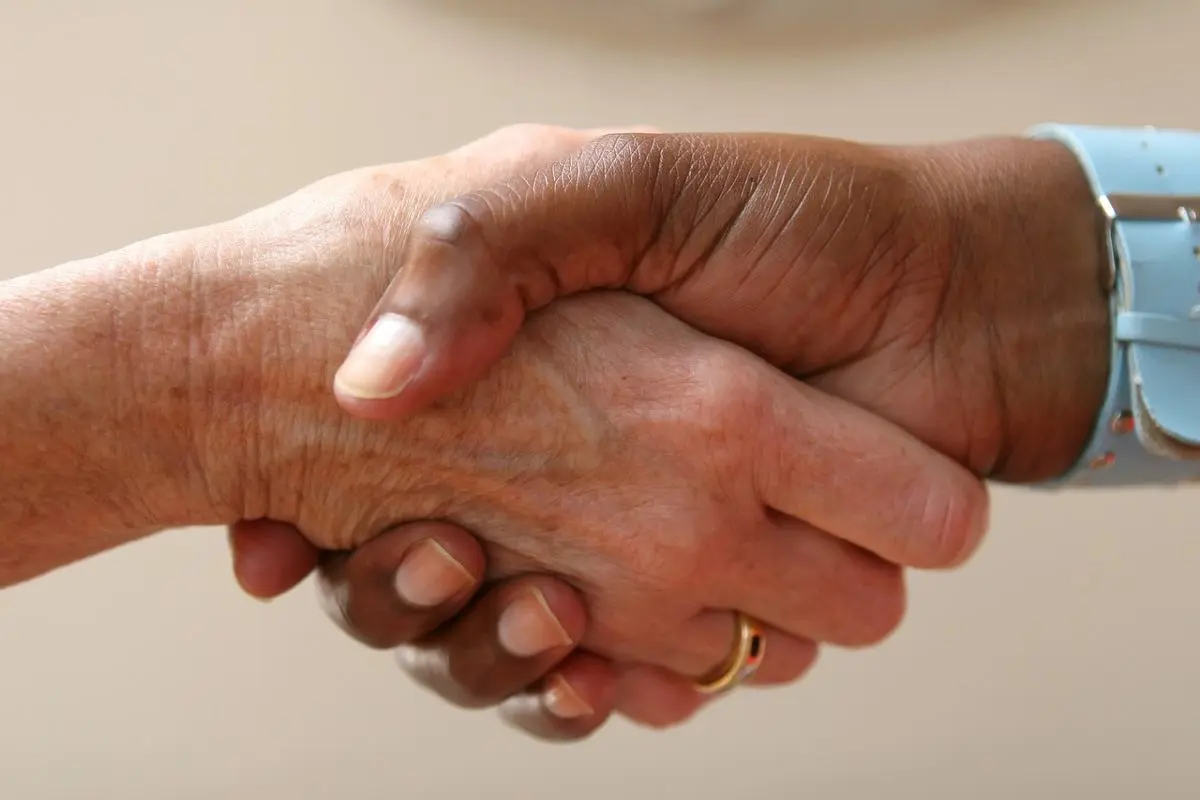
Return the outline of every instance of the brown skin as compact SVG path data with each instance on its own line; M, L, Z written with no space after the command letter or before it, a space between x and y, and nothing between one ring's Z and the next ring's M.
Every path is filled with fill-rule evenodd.
M576 642L581 638L588 622L584 598L565 581L548 575L519 576L485 585L486 557L483 544L468 532L446 523L424 522L395 527L348 553L331 553L319 558L319 584L329 618L352 638L372 648L396 650L397 662L420 684L458 706L472 708L503 704L507 720L546 740L572 740L586 737L603 725L617 704L616 671L610 661L567 645L530 658L511 655L499 641L497 619L513 598L536 588ZM230 543L240 584L252 595L268 599L289 591L317 567L318 551L291 526L265 521L236 524L231 530ZM432 607L416 607L403 601L395 589L394 578L408 553L430 540L438 543L472 574L472 581L446 602ZM656 700L650 712L660 710L662 703Z
M510 131L445 157L342 174L230 222L157 239L100 257L0 285L0 446L0 585L12 584L163 528L271 518L294 525L321 548L350 550L397 523L441 516L486 536L489 576L503 578L538 572L566 576L588 601L582 644L615 661L647 664L661 695L662 670L695 677L710 672L728 653L734 609L762 618L771 655L763 678L791 680L809 668L819 640L853 646L874 643L896 628L905 607L900 563L944 567L964 559L986 526L987 491L969 472L881 419L795 381L744 350L698 333L641 298L615 292L563 301L537 315L510 357L482 382L423 415L387 425L351 419L328 392L338 361L390 279L410 222L431 203L544 162L551 150L544 140ZM284 559L289 570L312 565L313 555L293 550ZM579 149L587 135L559 138L560 154ZM245 584L259 569L243 563L237 572ZM473 673L449 671L456 682Z
M4 328L5 353L9 355L5 377L8 385L29 386L29 396L18 392L6 395L5 414L11 436L5 439L6 465L12 468L5 476L6 502L0 504L0 518L7 535L4 563L6 583L115 545L162 526L213 522L236 517L275 513L310 530L331 530L321 541L341 546L362 541L363 534L388 517L420 516L424 500L412 495L425 460L407 478L396 469L397 458L417 452L439 453L438 442L463 441L459 423L408 428L411 435L402 449L388 447L376 434L363 428L342 428L313 403L314 392L320 393L320 380L314 385L312 376L330 375L321 347L313 347L325 341L336 352L338 341L349 338L341 324L354 318L356 305L339 301L329 278L361 280L370 287L390 263L371 248L383 242L385 254L407 226L403 215L382 217L379 212L398 212L421 204L411 194L411 183L384 169L328 181L309 191L227 226L164 238L90 262L68 266L49 276L6 284L0 301L23 324ZM881 231L869 228L848 240L861 249L845 252L860 255L866 265L852 282L855 290L845 294L839 313L822 319L821 314L837 304L835 291L847 281L844 272L816 269L832 260L830 243L845 243L840 215L826 212L807 216L818 220L805 242L821 240L823 232L832 232L809 259L814 271L802 277L805 287L818 287L822 304L809 306L807 315L795 317L783 340L795 336L795 318L826 323L817 327L809 322L806 327L830 333L835 357L840 346L851 365L873 363L894 380L883 385L891 390L922 374L894 343L929 344L929 359L917 358L917 362L938 364L941 325L953 329L945 315L934 314L937 325L923 325L920 314L899 326L885 324L893 316L866 308L866 322L880 322L872 334L859 342L854 331L840 326L854 315L859 299L873 297L907 307L899 301L916 301L931 294L928 285L938 283L918 270L896 272L911 256L898 259L887 256L890 235L903 242L901 234L912 226L888 222ZM688 206L688 193L672 199L670 214L659 211L655 193L647 209L664 215L649 230L658 231L646 241L646 256L631 262L634 287L656 295L656 300L685 310L687 302L704 298L705 281L689 282L691 278L712 272L708 268L695 270L695 263L719 262L725 253L719 247L700 260L687 258L691 250L707 253L706 241L716 241L713 232L700 225L698 240L679 225L702 204ZM744 388L763 377L758 371L703 372L699 388L707 390L694 398L675 392L672 400L702 401L701 410L714 416L701 429L707 437L727 420L763 419L762 411L775 408L781 420L800 419L798 413L774 404L761 405L771 393L744 394ZM811 619L806 624L826 625L835 637L848 642L874 640L895 625L894 604L873 607L847 597L840 607L861 609L866 615L847 628L848 620L835 617ZM930 564L956 561L974 540L962 532L973 528L961 520L945 525L940 514L957 513L962 518L964 506L978 510L978 502L967 500L966 483L953 495L961 499L956 503L942 504L937 519L929 520L935 531L958 533L948 546L917 552L914 560ZM682 364L732 366L731 353L711 344L659 352L657 347L640 346L642 355L654 354L668 359L658 368L652 358L645 366L661 374L661 368ZM961 253L971 249L957 246L960 238L985 243L969 234L979 222L968 215L961 221L954 214L918 216L923 222L914 229L934 232L932 239L954 243L951 262L957 264ZM977 409L967 402L963 418L971 421L939 447L978 441L986 445L989 437L979 433L997 429L1014 430L1008 421L1021 415L998 414L989 420L987 403ZM733 255L752 265L762 260L770 267L773 245L763 255L755 251L754 231L747 237L738 226L756 216L742 210L730 217L717 213L727 241L744 243ZM452 410L496 422L495 390L509 384L502 377L485 390L476 392ZM272 363L283 363L282 356L296 354L298 345L312 360L298 375L279 370L248 369L251 365L239 359L247 351L265 354ZM688 651L688 647L656 657L696 672L699 664L712 664L722 645L710 636L705 646ZM539 247L551 247L551 252L541 254L564 259L562 264L581 263L570 251L552 252L556 244L569 248L571 229L550 227L534 238ZM878 565L856 560L852 550L828 551L859 565L839 573L844 579L828 586L862 585L850 576L875 575L873 582L887 574ZM755 321L763 326L744 333L746 344L760 344L768 352L773 342L770 334L760 343L752 337L780 332L786 319L765 313ZM850 387L845 393L853 399L856 373L831 354L832 361L812 368L824 381L831 374ZM826 427L824 439L805 440L807 444L830 445L829 458L853 441L853 425L844 429ZM639 605L637 591L616 606L604 604L613 602L606 586L600 586L602 617L618 619ZM777 476L767 469L768 488L775 492L809 486L816 473ZM739 292L749 291L752 298L764 285L748 279L740 287L709 287L709 300L739 301ZM544 347L554 339L541 341L529 352L549 356L549 363L581 355L575 345ZM631 421L645 417L645 408L661 409L667 397L607 396L603 400L640 401L650 404L639 410L636 402L629 406ZM835 520L849 505L831 500L827 506L811 506L811 496L799 504L812 516ZM522 285L527 303L536 306L550 297L540 298L539 287L554 283L536 271ZM852 179L847 186L828 180L822 185L836 201L847 188L849 210L853 211L860 196ZM640 653L630 640L615 636L627 622L601 629L616 652ZM670 580L672 601L685 595L680 579L694 573L677 560L664 561L679 572ZM576 559L572 569L583 575L608 573L603 561L616 553L600 554L601 558L582 564ZM979 470L1002 461L1003 446L990 458L987 446L982 458L967 451L966 460ZM358 478L330 495L330 478L339 471L359 469ZM514 536L513 522L494 515L496 509L463 516L508 527L507 536ZM381 491L377 481L386 476L392 482L381 489L393 499L382 504L359 494L368 487ZM611 252L590 263L583 261L606 286L605 271L613 265ZM657 324L668 337L686 339L684 333L648 317L639 329L643 334ZM563 374L557 365L547 372L535 368L533 386L546 379L561 385ZM824 400L804 412L809 415L815 410L833 420L838 413L849 412ZM754 210L765 196L756 187L745 198L734 197L740 208ZM869 174L868 186L887 186L886 169L875 175L878 165L860 164ZM657 440L638 429L617 428L640 447ZM562 568L561 555L542 552L533 562L550 569ZM872 255L876 250L862 251L862 243L878 233L885 254L877 260ZM339 531L334 510L348 508L360 515ZM673 191L670 181L659 181L658 177L670 177L671 170L660 172L650 186L658 193L661 183L669 200ZM339 265L364 263L368 257L366 274L337 273ZM1036 342L1043 319L1034 320L1029 308L1035 304L1022 304L1020 321L1034 321ZM931 293L940 300L935 306L954 311L953 305L941 302L954 283L946 279L942 289ZM365 453L393 465L387 473L365 465ZM304 320L311 328L307 333L295 333L278 321ZM764 443L786 445L774 431L763 431L764 439L751 445L761 450ZM37 391L39 380L55 388L49 402L29 402L47 396ZM964 353L979 353L978 342L968 336L960 343ZM698 431L679 429L680 443L695 444ZM914 208L922 208L920 192L898 196ZM819 542L819 531L795 531L801 541ZM643 633L643 643L662 641L663 629ZM754 276L765 274L781 285L791 274L770 274L770 270L756 270ZM769 187L764 191L768 207L773 203L770 184L759 177L749 183ZM365 218L360 213L365 200L383 200ZM881 549L897 551L908 542L875 542ZM555 481L570 477L578 467L568 461ZM307 295L293 293L298 277L313 290ZM1003 351L1021 352L1007 345L997 348L996 363L1006 364ZM274 403L262 409L247 400L270 396ZM993 387L991 400L1002 406L1004 392ZM802 353L792 354L794 370L806 364ZM852 537L865 531L851 523L844 532ZM475 452L440 453L469 460ZM478 496L481 484L469 482L464 488ZM631 206L624 198L615 210L626 214ZM939 394L940 384L931 381L934 399L954 392ZM313 470L314 464L304 454L318 454L320 469ZM1031 461L1053 467L1053 459L1033 457ZM791 600L802 610L808 601L802 595ZM767 237L772 242L794 232L784 225L781 236ZM211 398L242 401L211 406ZM895 596L895 583L882 590L882 596ZM499 316L486 313L479 318L504 320L504 306ZM524 251L518 237L504 245ZM792 445L775 455L780 458L797 451ZM911 173L933 183L932 172ZM777 185L780 191L794 186L790 178ZM676 621L686 622L686 600ZM1082 329L1088 329L1089 314L1081 314ZM803 659L793 659L791 668L807 666ZM968 381L973 392L987 381ZM1017 430L1012 444L1021 453L1016 439L1027 432ZM364 222L383 224L382 228L362 228ZM865 464L866 451L857 456L856 465ZM191 367L185 375L174 368L181 364ZM494 241L483 252L494 258ZM880 428L879 446L890 434ZM666 457L671 449L657 451L657 457ZM12 537L11 533L25 527L24 535ZM456 474L454 466L444 464L440 467ZM758 560L759 565L775 563L775 559ZM297 496L294 488L299 483L305 490ZM874 394L882 390L879 383L871 385ZM558 275L555 279L570 281L571 275ZM671 463L687 463L678 454ZM905 413L891 415L906 423ZM546 208L552 223L553 203ZM878 514L862 518L878 522ZM956 370L971 364L950 364ZM660 593L664 587L655 585L649 588ZM567 323L578 327L581 317ZM773 657L771 665L787 662ZM625 304L632 314L637 304ZM615 242L625 241L617 230ZM889 413L892 403L880 404ZM553 413L553 407L543 407L542 412ZM729 197L718 192L720 203ZM366 240L351 234L367 233ZM336 201L332 206L325 201L332 196ZM313 504L318 497L330 502ZM537 520L542 510L526 521ZM647 463L644 457L631 463ZM135 430L136 436L121 436Z
M1092 428L1107 377L1108 313L1103 285L1103 229L1086 183L1072 156L1055 144L998 138L925 148L879 148L795 137L623 137L598 142L565 165L466 197L459 205L474 211L474 222L449 251L429 238L436 225L413 248L407 269L420 273L424 264L475 276L472 286L503 292L502 269L516 272L520 306L537 307L562 290L617 284L653 295L660 304L710 332L734 338L796 374L900 422L982 474L1019 483L1053 477L1072 465ZM643 682L619 693L635 720L678 723L699 707L699 698L665 679L652 694ZM368 402L342 397L348 409L368 417L388 416L424 402L410 398ZM468 335L494 335L498 321L515 319L510 294L495 312L458 318L494 320ZM480 656L478 643L441 639L442 663ZM402 275L380 310L411 311L419 302L395 297L406 286ZM460 301L459 310L491 306L485 293ZM449 697L464 691L444 674L436 685ZM440 384L469 380L473 366L467 365ZM778 209L802 209L783 225ZM559 736L555 729L533 724L534 734ZM600 691L586 682L582 694Z
M1062 474L1083 448L1101 403L1107 374L1108 312L1100 277L1103 254L1099 217L1077 162L1058 144L996 138L924 148L892 148L797 136L624 134L601 138L560 164L469 193L429 210L416 227L400 270L379 309L418 320L426 335L426 361L412 382L397 397L364 399L338 384L339 399L352 412L368 418L400 416L472 381L503 352L527 313L564 295L599 287L621 288L651 297L667 311L708 334L740 344L799 378L890 419L984 477L1030 483Z
M879 537L882 547L908 548L923 558L959 558L981 533L987 495L969 475L880 420L798 385L744 352L700 335L636 297L599 296L563 303L531 329L527 346L475 390L432 413L388 427L342 415L326 391L335 353L349 348L352 328L329 323L382 290L338 292L305 248L288 243L269 264L213 259L199 276L181 269L174 292L147 290L165 259L188 268L225 246L243 254L251 248L222 228L186 237L193 248L140 248L3 285L0 343L5 348L0 509L0 585L15 583L162 528L267 517L294 524L324 549L351 549L397 522L443 516L487 533L493 575L549 571L567 576L586 593L593 616L587 642L608 656L659 664L685 674L702 675L722 658L731 628L730 610L743 608L768 622L773 636L802 638L804 659L784 668L798 673L811 661L812 638L862 646L890 633L904 610L900 569L818 525ZM852 488L821 479L818 468L840 458L847 472L881 487L873 503L822 504ZM766 502L813 506L812 523L769 514ZM882 443L902 467L894 472L854 456ZM832 418L844 427L844 436L804 447L816 425ZM950 518L950 546L928 530ZM912 492L928 497L931 507L907 504ZM263 235L250 262L275 244ZM174 310L165 314L155 303L160 294ZM92 285L92 272L105 277L99 292ZM762 408L750 430L743 417ZM621 365L628 382L610 381Z
M414 522L385 532L351 552L321 554L292 526L269 521L253 521L232 526L230 543L238 580L249 594L266 600L284 594L305 579L319 563L319 589L328 617L353 639L371 648L393 650L397 664L418 684L455 706L474 709L496 705L509 725L547 741L573 741L592 735L615 713L644 726L662 727L682 723L713 698L696 693L686 678L651 665L619 664L571 644L535 657L520 657L507 651L498 636L497 617L514 597L536 586L577 643L582 638L588 619L585 597L565 580L546 574L518 576L484 583L486 556L483 543L463 529L441 522ZM416 608L406 603L395 590L394 579L408 552L432 539L470 568L474 581L442 606ZM770 663L750 679L749 686L769 687L795 682L806 670L789 668L788 663L811 665L816 653L776 652L781 642L776 638Z

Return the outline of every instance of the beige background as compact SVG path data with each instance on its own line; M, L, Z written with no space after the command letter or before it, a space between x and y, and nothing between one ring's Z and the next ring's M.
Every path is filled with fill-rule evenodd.
M246 600L233 588L219 531L183 530L0 595L0 796L7 798L428 798L875 797L947 798L1182 797L1200 793L1200 616L1198 495L1147 492L1059 498L1000 492L993 536L976 561L956 574L916 577L908 625L877 652L829 654L806 682L791 689L739 694L685 728L661 735L617 724L585 745L555 749L509 733L491 714L452 711L406 685L385 656L358 650L324 622L309 590L268 606ZM1200 126L1196 53L1200 3L1184 0L1028 10L905 31L890 40L791 27L772 44L652 47L647 37L599 42L385 0L215 0L196 2L42 0L4 3L0 12L0 273L7 276L109 248L151 233L230 215L339 168L430 154L509 122L650 123L677 129L785 129L900 142L1015 130L1044 119Z

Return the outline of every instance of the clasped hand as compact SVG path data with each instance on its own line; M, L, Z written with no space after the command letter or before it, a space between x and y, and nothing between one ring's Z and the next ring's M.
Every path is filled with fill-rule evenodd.
M900 368L920 366L903 346L878 347L859 333L870 326L911 348L918 337L854 318L898 282L898 266L878 257L848 208L814 211L806 241L826 239L825 251L781 238L819 263L838 245L835 215L851 218L853 257L880 270L847 276L860 294L842 297L832 279L819 279L826 301L787 287L795 278L758 274L779 297L719 263L733 258L699 234L674 231L674 250L718 266L688 272L692 282L632 277L633 288L656 302L624 292L592 293L550 304L537 279L500 282L454 251L480 247L465 237L445 247L427 209L465 192L487 204L486 186L510 185L577 158L594 159L598 133L521 125L427 161L342 174L210 231L210 258L196 260L200 286L214 298L239 295L238 313L208 335L213 353L252 346L255 359L216 358L206 367L203 393L214 409L252 385L260 391L252 415L234 426L251 447L209 449L202 460L206 485L221 487L221 507L234 518L235 568L244 587L259 596L283 592L321 561L327 608L357 638L377 647L399 648L409 672L453 701L471 706L500 702L529 684L536 694L507 702L521 724L540 735L577 736L595 729L613 707L644 723L674 722L700 705L689 680L710 672L729 652L735 610L765 623L769 656L755 680L766 684L793 680L809 667L821 642L855 647L879 641L896 627L905 608L901 566L947 567L966 559L986 528L987 494L976 476L895 423L816 387L822 384L878 412ZM420 402L347 391L365 361L394 381L406 365L387 350L413 332L414 320L447 349L434 352L414 382ZM582 224L613 213L583 208L579 225L542 244L512 245L517 261L598 274L610 271ZM713 207L688 211L725 231L723 240L767 241ZM839 347L868 354L874 384L817 360L853 362ZM339 408L329 396L335 370L367 319L372 323L338 378ZM518 333L509 304L515 298L534 312ZM412 286L419 277L422 308L442 309L442 317L417 316ZM402 263L404 267L374 315L370 310ZM570 289L589 288L577 278L548 279ZM518 230L540 232L557 220L539 220ZM814 332L835 323L837 343ZM840 181L837 170L810 180Z

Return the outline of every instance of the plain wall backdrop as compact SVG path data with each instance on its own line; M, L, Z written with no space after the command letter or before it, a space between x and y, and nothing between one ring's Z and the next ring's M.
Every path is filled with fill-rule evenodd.
M914 575L909 620L895 637L873 652L827 652L807 681L787 689L739 692L681 729L659 734L618 723L583 745L553 748L510 733L491 713L455 711L408 685L386 656L358 648L324 620L309 585L275 604L255 604L234 587L220 530L176 531L0 594L0 798L218 799L562 798L580 800L659 798L1168 798L1200 795L1200 582L1200 493L1157 491L1054 496L1004 489L996 494L993 534L974 561L955 573ZM99 252L157 232L226 218L339 169L435 154L509 122L534 121L575 125L652 124L671 129L775 129L901 142L1012 132L1043 120L1200 127L1197 63L1200 2L1052 3L868 36L826 33L799 24L757 43L663 41L600 30L590 40L545 21L516 22L458 12L469 5L367 0L211 0L202 3L42 0L0 6L0 276L7 277Z

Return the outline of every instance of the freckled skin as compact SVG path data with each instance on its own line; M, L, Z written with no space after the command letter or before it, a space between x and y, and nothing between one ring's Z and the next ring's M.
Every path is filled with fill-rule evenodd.
M568 293L595 287L623 287L645 295L695 327L738 342L794 375L876 411L981 473L1018 481L1051 475L1067 466L1089 428L1106 367L1104 298L1093 284L1098 238L1090 196L1070 156L1047 146L1004 139L908 150L778 136L618 136L590 143L576 155L539 170L487 147L430 161L449 194L459 179L473 190L419 223L395 285L407 304L385 299L383 306L430 322L429 310L455 310L449 321L490 337L513 335L523 314ZM433 411L411 419L431 446L415 475L424 508L490 527L500 535L488 545L493 577L557 569L583 590L593 613L587 643L601 652L687 664L688 637L667 632L684 598L730 572L791 605L793 631L806 636L819 629L866 643L894 628L905 609L899 574L827 549L828 538L796 536L785 513L762 508L776 541L794 540L797 548L786 560L763 553L746 526L744 484L820 485L829 507L809 506L814 515L891 496L923 522L919 534L942 542L940 564L960 562L974 545L952 534L987 505L985 496L916 484L906 488L863 477L863 470L893 477L921 446L877 436L864 447L858 421L820 403L798 412L782 394L762 395L734 349L690 348L687 337L630 335L629 322L658 331L659 320L636 305L592 299L532 313L508 359L468 390L432 402ZM685 682L677 705L662 680L623 685L624 711L643 721L676 722L696 710ZM475 643L458 640L458 646L427 652L436 682L454 699L474 682L464 664L493 662ZM781 418L806 421L786 448L773 448L772 424ZM1059 309L1073 309L1074 327L1056 323L1053 342L1039 332ZM788 664L789 639L774 635L768 668ZM680 482L680 453L690 443L687 468L707 464L710 471ZM564 132L525 130L537 151ZM786 674L798 675L814 652L797 638L790 652L807 653ZM501 162L502 181L481 189L477 179ZM416 209L446 199L437 191L417 190ZM712 666L727 646L725 623L709 651ZM809 469L796 469L794 452L813 453ZM638 650L649 630L661 632L655 648ZM349 406L377 422L390 412ZM378 177L398 199L403 181ZM871 588L851 599L843 594L846 585ZM470 357L497 351L485 341ZM412 290L426 291L427 303L413 302ZM753 430L769 431L754 450Z
M212 452L211 472L239 475L245 515L292 522L323 548L352 548L394 522L446 518L484 536L493 578L533 570L560 573L585 592L592 618L587 646L614 658L652 661L678 629L707 608L736 607L744 583L777 597L797 631L849 644L885 636L898 621L904 593L896 566L812 528L791 534L767 534L777 522L763 496L829 481L829 465L864 447L894 453L891 429L879 436L848 422L840 435L826 421L842 414L740 349L698 334L641 298L596 293L547 308L532 316L509 357L476 384L401 422L360 421L340 411L330 396L331 370L401 263L404 220L456 190L444 158L420 168L381 168L337 176L235 223L226 252L256 252L252 276L234 269L215 278L211 291L245 298L232 342L262 354L248 376L235 371L211 377L216 392L261 384L263 373L272 376L251 443L254 473L239 473L246 451ZM947 518L955 553L893 554L921 562L954 557L978 536L985 493L966 473L949 471L950 481L932 480L945 466L902 469L887 479L881 462L878 480L904 483L908 491L880 492L884 505L872 510L859 501L863 521L846 520L833 495L823 502L824 520L857 534L905 510L890 500L936 489L964 512ZM429 278L437 292L465 286L485 297L499 274L451 271ZM808 555L785 576L783 560L754 542L792 542ZM820 432L785 451L781 429L812 417ZM280 245L272 254L261 247L263 226L269 226ZM486 170L462 175L474 187L487 180ZM375 202L381 187L403 210ZM517 166L501 157L491 168L498 175ZM792 451L811 455L802 471L797 473ZM931 457L918 447L907 451L915 464ZM794 402L812 402L807 413L792 408ZM858 491L845 481L838 492ZM237 242L248 235L258 247Z
M583 592L593 617L586 644L606 656L704 671L728 645L728 609L741 609L796 637L856 646L880 640L898 624L904 597L898 564L928 567L958 564L977 543L986 523L986 492L974 476L878 417L787 376L734 344L707 337L662 310L745 309L751 299L788 297L772 310L697 322L791 365L801 354L773 349L802 323L826 330L849 359L867 345L848 317L914 305L897 325L864 326L891 359L841 376L835 358L816 379L867 405L886 389L882 411L929 410L919 390L931 377L925 344L934 318L951 331L958 320L931 312L946 293L923 271L895 273L895 258L872 237L911 240L889 223L854 232L852 209L873 197L860 177L822 178L832 194L805 230L783 201L816 167L793 176L768 162L757 172L736 161L758 151L742 142L702 153L698 164L745 189L746 197L692 193L573 255L577 274L559 275L551 237L522 253L527 269L515 277L443 242L425 241L442 266L417 282L438 299L468 296L462 318L517 337L509 359L486 369L499 348L485 339L460 352L481 369L476 382L405 421L355 418L341 410L331 392L334 371L391 280L413 280L402 254L412 222L430 205L553 158L544 136L517 129L448 158L337 175L233 221L188 233L175 256L138 246L106 259L129 267L139 278L64 309L53 288L11 283L12 307L30 304L49 311L30 320L71 320L42 332L72 357L72 370L19 373L29 386L5 397L10 436L65 445L55 460L9 445L8 483L44 492L0 503L0 522L28 525L0 560L21 559L19 579L169 525L199 525L265 517L294 524L322 549L354 548L396 522L442 517L463 524L485 537L493 576L537 569L566 576ZM812 294L801 313L777 270L795 261L777 242L799 245ZM654 300L596 293L554 304L525 320L527 310L590 284L645 290ZM495 260L500 245L521 252L520 240L496 240L483 227L459 233L457 243ZM48 377L76 390L57 405L28 402ZM532 184L542 190L585 174L566 161ZM22 330L5 349L36 362L41 343ZM107 526L99 538L52 530L63 519ZM721 263L754 267L740 283L714 281ZM517 182L489 194L501 212L526 184ZM639 141L617 138L617 166L639 156ZM697 188L720 189L683 163L657 177L700 176ZM580 151L588 136L557 138L560 157ZM598 220L617 226L623 195ZM68 485L71 497L50 502L45 487ZM69 471L81 451L92 472ZM782 140L772 138L763 152L779 154ZM991 253L977 231L967 239ZM938 382L939 400L955 395Z

